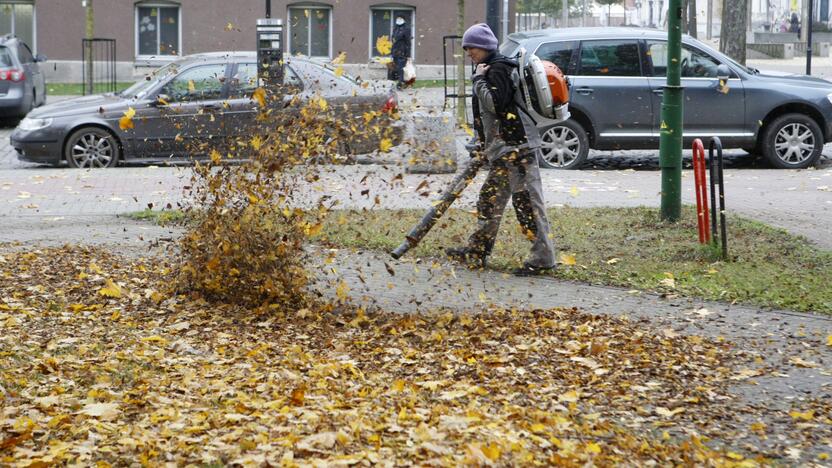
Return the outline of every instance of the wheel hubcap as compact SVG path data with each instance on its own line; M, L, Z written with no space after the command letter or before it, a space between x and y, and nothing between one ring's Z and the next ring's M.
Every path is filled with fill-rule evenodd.
M785 126L777 133L775 140L775 151L779 159L788 164L795 165L804 162L812 157L815 149L815 135L809 127L800 123L793 123Z
M544 160L551 165L557 167L564 167L569 165L575 161L580 153L580 141L576 133L571 129L567 127L554 127L547 130L542 137L541 153Z
M91 133L81 135L72 147L71 156L78 167L84 168L107 167L113 159L114 153L114 148L109 136L103 136Z

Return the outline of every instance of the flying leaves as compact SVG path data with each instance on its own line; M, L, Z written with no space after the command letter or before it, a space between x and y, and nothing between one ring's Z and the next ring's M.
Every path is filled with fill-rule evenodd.
M389 55L392 50L392 43L387 35L381 35L376 41L376 48L381 55Z
M135 108L130 107L126 110L123 115L119 120L119 128L124 131L134 129L133 119L136 114Z

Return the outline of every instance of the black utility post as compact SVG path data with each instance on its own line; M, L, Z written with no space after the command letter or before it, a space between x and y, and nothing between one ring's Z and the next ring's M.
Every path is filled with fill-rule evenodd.
M808 27L807 32L807 48L806 75L811 75L812 57L813 51L812 47L813 35L813 8L814 0L808 0L808 17L807 21L808 25L804 25L804 27Z
M271 18L271 0L265 0L265 18Z

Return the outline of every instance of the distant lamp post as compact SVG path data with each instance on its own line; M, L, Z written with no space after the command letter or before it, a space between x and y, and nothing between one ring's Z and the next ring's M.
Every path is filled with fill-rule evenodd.
M653 4L653 0L648 0L649 6L649 26L651 27L655 27L654 20L653 22L654 9Z
M642 25L642 21L640 9L642 5L640 1L636 1L634 5L636 9L637 15L636 13L637 23L640 27Z

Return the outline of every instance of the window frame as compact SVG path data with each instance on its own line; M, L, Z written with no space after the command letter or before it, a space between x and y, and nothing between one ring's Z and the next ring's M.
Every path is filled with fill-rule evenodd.
M581 41L580 39L570 39L566 40L558 40L541 42L535 49L533 53L539 57L538 53L541 48L547 45L553 44L570 43L574 45L571 51L571 55L566 69L561 70L564 74L569 75L576 74L580 57Z
M660 75L656 75L653 63L652 56L648 54L650 43L661 43L667 46L667 40L657 39L649 39L645 41L645 58L646 62L645 66L649 69L649 76L652 78L666 78L666 72L664 76ZM695 45L683 42L682 47L702 54L714 60L720 65L727 65L731 73L729 79L733 80L741 78L730 65L721 60L717 57L695 46ZM706 80L713 81L718 78L704 77L690 77L680 76L680 79L685 80Z
M330 5L310 3L287 4L286 11L286 43L285 50L290 56L293 55L291 42L292 34L292 29L291 14L293 9L318 9L327 10L328 14L328 56L314 56L307 54L301 54L302 56L317 59L324 59L331 60L333 51L333 7ZM307 18L308 22L307 27L308 34L307 43L307 52L311 51L312 44L311 35L312 31L311 24L312 19L310 14Z
M416 8L408 5L378 5L369 7L368 26L368 58L372 61L378 61L383 58L388 58L385 56L378 56L374 55L375 45L373 42L373 11L383 11L410 10L412 19L411 24L411 53L409 58L414 62L416 61L415 53L416 49L415 45L416 41ZM391 36L394 25L395 18L391 16L390 21L391 29Z
M603 38L581 39L577 54L575 67L575 76L579 76L589 78L615 78L622 79L647 78L645 63L645 51L642 39L626 38ZM613 41L628 42L632 41L637 47L638 54L639 74L635 75L583 75L582 56L584 47L587 43L596 42L615 42ZM652 68L649 70L652 72Z
M221 101L226 100L229 95L230 87L230 81L229 72L231 68L230 63L196 63L181 70L158 85L152 94L156 96L161 95L169 84L187 72L201 68L214 67L219 66L223 67L223 73L224 81L220 93L220 97L208 99L196 100L188 100L182 101L180 100L172 101L168 104L177 106L188 105L202 102L217 101Z
M0 0L0 8L4 5L8 5L12 6L11 31L10 33L17 37L18 37L15 31L15 17L16 13L14 5L32 5L32 42L28 44L32 52L33 56L37 56L37 8L35 2L32 0ZM22 40L25 38L18 38Z
M148 63L173 61L182 58L184 49L183 42L182 6L174 3L150 2L141 2L134 5L134 52L135 60ZM139 8L177 8L178 46L177 55L163 55L157 52L155 55L144 55L140 54L139 22ZM161 30L158 18L162 15L157 15L156 36L156 49L158 52L160 45L160 38Z
M229 99L251 99L247 97L246 98L234 96L235 91L239 91L240 87L238 86L239 82L235 82L235 78L241 66L253 65L256 69L258 67L258 63L256 61L252 62L246 61L241 61L239 62L234 62L231 67L228 80L229 80L229 85L227 94ZM284 65L285 68L296 77L299 84L297 87L297 93L302 92L305 88L303 81L298 74L287 61ZM258 77L258 87L260 83ZM284 75L286 72L284 69Z

